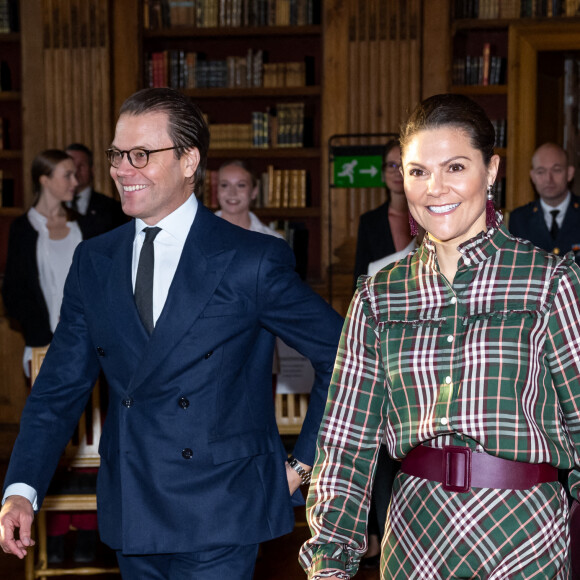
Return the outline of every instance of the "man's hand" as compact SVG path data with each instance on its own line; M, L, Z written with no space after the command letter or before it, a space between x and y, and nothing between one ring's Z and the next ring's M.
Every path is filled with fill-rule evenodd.
M288 462L285 462L287 476L290 494L293 495L296 490L301 486L302 482L300 475L293 469L290 466ZM311 467L299 462L302 467L307 471L311 471Z
M34 517L34 512L31 504L29 500L21 496L14 495L7 498L0 512L0 546L5 553L11 553L22 559L27 555L27 548L34 546L35 542L31 537L31 528ZM18 539L15 538L15 530L19 528Z

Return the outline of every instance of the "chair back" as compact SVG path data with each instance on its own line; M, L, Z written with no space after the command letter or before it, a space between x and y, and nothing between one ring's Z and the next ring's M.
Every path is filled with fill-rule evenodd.
M99 381L97 381L88 403L71 440L65 450L61 462L68 467L80 468L99 467L100 459L98 452L98 447L102 429L102 417L104 410L104 402L101 397ZM49 347L32 347L31 374L31 381L33 385Z
M307 393L284 393L275 395L275 405L276 421L280 435L292 435L299 434L307 412L310 395Z

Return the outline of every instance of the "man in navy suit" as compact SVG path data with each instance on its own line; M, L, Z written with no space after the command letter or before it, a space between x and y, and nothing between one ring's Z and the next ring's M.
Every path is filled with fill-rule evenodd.
M94 174L93 169L93 152L82 143L72 143L66 147L66 153L73 159L76 169L77 186L75 194L74 207L82 217L81 221L88 222L91 226L91 230L99 234L104 233L128 221L118 201L94 190L93 185Z
M569 191L568 185L574 177L574 166L569 163L565 150L553 143L544 143L533 154L530 175L539 199L524 206L514 209L511 213L509 221L509 229L514 236L529 240L536 246L555 254L564 254L572 250L575 254L576 262L580 264L580 199Z
M101 464L97 489L99 525L102 540L115 550L125 580L252 579L258 543L291 532L294 523L291 495L299 496L299 484L307 482L343 319L301 281L294 270L293 253L284 241L235 227L198 204L194 192L202 183L210 136L199 109L180 93L169 89L146 89L133 95L123 104L108 157L125 213L136 219L108 233L79 244L66 284L60 322L26 407L6 477L0 523L0 547L22 558L33 543L29 535L34 512L41 504L57 462L78 421L101 367L110 387L109 407L100 443ZM309 408L290 462L278 434L271 390L271 368L275 335L310 359L316 372Z

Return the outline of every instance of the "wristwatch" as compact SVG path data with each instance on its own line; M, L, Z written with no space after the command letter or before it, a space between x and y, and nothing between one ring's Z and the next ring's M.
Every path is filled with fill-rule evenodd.
M289 466L298 473L301 478L302 485L306 485L310 483L311 479L311 471L307 471L302 467L298 461L293 455L289 455L288 460Z

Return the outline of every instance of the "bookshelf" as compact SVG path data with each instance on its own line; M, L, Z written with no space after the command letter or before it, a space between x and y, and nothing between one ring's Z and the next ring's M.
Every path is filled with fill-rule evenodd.
M452 19L452 66L450 91L468 96L480 104L486 111L496 130L496 152L501 158L500 169L495 188L496 202L499 207L505 208L507 148L507 106L508 84L507 72L508 50L508 31L509 21L502 19L472 18L465 19ZM454 14L465 15L456 4Z
M18 20L15 12L18 7L16 3L5 0L0 0L0 217L9 217L20 214L24 205L23 194L23 170L22 166L23 148L22 138L21 49L21 36L18 31Z
M225 160L245 159L271 193L263 192L262 201L253 210L263 222L281 229L290 227L307 232L308 250L296 255L300 271L311 283L322 280L322 227L321 162L323 146L321 134L322 114L322 28L320 24L320 3L315 0L227 0L205 0L196 4L202 12L174 13L172 8L188 4L143 0L141 4L142 18L142 86L171 86L180 90L196 102L208 120L211 136L206 184L202 193L204 202L211 209L218 209L212 201L212 176ZM278 182L287 188L298 182L305 184L298 203L290 190L290 203L278 202L272 190Z
M550 140L562 143L563 74L545 71L559 66L563 71L564 54L577 50L580 42L574 40L580 21L580 3L576 0L548 0L544 2L525 0L465 2L458 0L451 3L452 52L449 91L470 96L483 106L492 121L499 121L500 138L495 149L501 159L497 196L500 207L508 211L533 199L534 194L529 181L529 169L532 153L540 142ZM500 59L500 71L496 82L484 81L484 69L491 66L493 56ZM545 80L551 76L550 87Z

